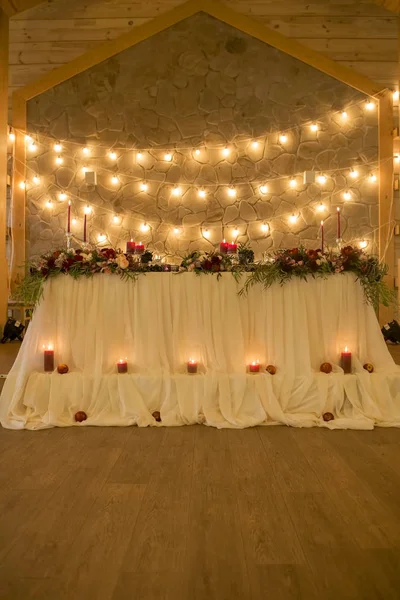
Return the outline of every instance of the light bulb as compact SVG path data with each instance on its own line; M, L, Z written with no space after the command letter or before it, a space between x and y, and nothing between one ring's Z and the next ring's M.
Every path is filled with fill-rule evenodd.
M343 195L343 199L346 200L350 200L351 198L351 193L348 191L344 191L342 195Z
M98 236L98 240L100 243L105 241L106 239L106 235L103 233L99 233Z
M26 188L26 183L23 181L22 180L19 184L19 188L23 190L27 189Z
M58 196L60 201L65 201L67 198L67 194L64 192L60 192Z
M112 175L111 181L113 185L117 185L119 181L118 177L114 175L113 177Z
M201 153L200 149L196 149L194 152L194 155L198 157L198 155L199 157Z
M296 223L298 218L297 215L293 214L289 216L289 222L293 224Z
M63 158L61 156L57 156L56 159L56 161L55 161L57 165L59 165L63 164Z
M396 163L400 163L400 156L399 154L395 154L397 155L394 155L394 160Z
M113 217L113 221L115 224L119 224L121 220L119 216L118 215L114 215Z
M369 177L370 182L373 183L377 181L377 176L373 173L371 173Z
M359 247L362 249L364 249L368 246L368 242L365 240L361 240L359 243Z
M375 106L375 103L370 100L367 100L365 106L366 110L370 111L374 110Z
M325 211L325 205L321 202L317 207L318 212L322 212Z
M112 151L110 151L108 155L109 159L113 161L115 161L117 159L117 155L116 152Z
M15 141L15 134L12 132L11 131L8 135L10 141L13 142Z
M168 162L171 162L173 157L171 153L169 152L164 155L164 160Z
M255 140L255 142L254 140L251 144L251 146L253 149L257 149L259 146L259 142Z
M84 147L82 150L82 151L85 156L89 156L90 154L90 149L88 147Z
M239 230L237 226L236 225L233 229L233 235L235 239L239 234Z
M266 223L262 223L261 226L261 230L264 232L268 232L269 228L269 225Z
M141 231L144 232L145 232L149 231L150 227L147 223L143 223L141 226Z
M352 169L349 174L350 177L354 179L356 179L359 175L358 171L356 169Z
M236 197L237 191L236 193L236 189L232 186L228 188L228 195L231 197Z
M393 100L394 102L398 102L399 100L399 90L395 90L394 92L393 90Z
M180 233L180 229L178 227L174 227L173 231L175 235L178 235Z
M31 143L33 141L31 136L27 135L25 135L25 142L27 143Z
M319 183L321 185L325 185L327 181L327 177L324 175L322 174L317 177L318 184Z
M146 182L142 182L140 186L140 190L144 192L148 191L148 184Z
M225 147L222 151L222 155L225 157L229 156L230 152L230 149L227 147Z
M74 216L71 221L74 226L77 222L77 220Z
M54 151L58 153L62 151L62 145L59 143L55 143L54 146Z
M32 180L35 185L39 185L40 183L40 176L39 178L36 174L32 179Z
M137 160L141 160L143 159L143 155L142 152L137 152L136 157Z
M268 186L265 184L264 184L260 186L259 189L262 194L267 194L268 192Z
M46 207L50 209L53 207L53 204L51 200L48 200L46 203Z
M204 229L206 230L203 230L203 235L207 240L210 236L210 233L208 229Z
M346 111L342 111L341 116L342 120L347 120L348 116L348 113Z
M281 143L286 143L288 139L288 136L285 134L281 134L279 137L280 144Z
M198 196L201 198L205 198L206 196L206 191L203 189L199 189L198 192Z
M87 204L84 208L84 214L88 215L90 214L92 210L90 206L88 205Z
M32 153L33 152L37 150L37 145L33 140L29 147L29 149Z
M181 188L178 186L174 186L174 188L172 190L172 194L175 196L180 196L181 194Z
M88 172L88 168L85 166L83 166L81 170L83 174L86 174Z
M290 189L291 188L293 189L296 188L297 184L296 179L292 178L291 178L289 182Z
M319 128L317 123L314 123L310 125L310 127L311 131L316 132L317 132Z

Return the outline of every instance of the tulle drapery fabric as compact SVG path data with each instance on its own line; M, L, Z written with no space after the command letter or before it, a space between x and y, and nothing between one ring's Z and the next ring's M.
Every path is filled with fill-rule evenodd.
M75 425L74 414L84 410L89 418L78 426L97 425L171 426L200 423L221 428L240 428L264 424L284 424L293 426L368 429L378 426L400 426L400 371L389 354L372 307L366 303L361 286L351 274L330 276L325 279L293 280L282 286L276 284L267 290L258 285L251 288L247 296L237 296L244 281L236 282L232 274L197 276L193 273L150 273L134 281L123 281L114 275L102 275L76 280L65 274L46 282L44 296L35 312L16 361L6 381L0 400L0 421L5 428L30 429ZM43 345L54 345L55 364L67 363L69 374L43 373ZM340 367L340 354L346 345L352 353L353 373L345 375ZM188 358L198 360L198 374L186 374ZM116 363L121 358L128 360L128 374L118 374ZM257 359L262 365L260 374L249 374L246 367ZM318 371L322 362L333 363L333 372L327 375ZM271 376L264 368L268 364L276 365L277 373ZM362 368L367 361L375 366L371 375ZM321 416L330 411L335 419L326 423ZM151 414L160 410L162 423L157 423Z

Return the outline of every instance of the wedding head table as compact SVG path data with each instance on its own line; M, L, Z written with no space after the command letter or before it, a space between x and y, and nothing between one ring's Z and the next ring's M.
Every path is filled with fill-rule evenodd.
M375 426L400 426L400 369L394 364L384 341L373 309L365 300L363 291L354 274L337 274L324 279L293 280L282 286L275 284L266 289L259 285L252 286L246 295L237 295L241 284L230 274L199 276L191 272L179 273L148 273L136 281L125 281L109 273L78 279L62 274L45 282L43 298L36 309L16 361L6 381L0 400L0 419L3 427L14 429L40 429L56 426L87 425L110 426L172 426L202 423L220 428L236 428L272 424L308 427L371 429ZM351 354L351 373L345 373L341 367L341 354L346 346ZM54 356L54 371L44 372L44 352ZM320 372L320 365L326 361L333 365L332 373ZM88 418L78 424L74 416L82 410ZM67 373L59 374L58 364L68 365ZM374 366L372 374L362 367L366 362ZM267 364L276 367L274 375L266 370ZM197 373L189 372L189 363L197 366ZM323 420L329 413L332 420Z

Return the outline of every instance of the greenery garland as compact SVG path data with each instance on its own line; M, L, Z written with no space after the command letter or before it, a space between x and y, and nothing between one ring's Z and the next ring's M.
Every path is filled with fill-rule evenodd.
M184 257L179 267L152 261L152 252L147 252L140 256L134 256L112 248L74 249L61 249L44 255L29 265L29 272L14 294L14 299L22 301L27 305L35 305L41 298L45 281L61 274L67 274L73 278L90 277L98 273L116 274L124 280L136 280L139 275L154 272L176 271L177 273L190 272L215 275L219 278L223 272L230 272L238 282L246 272L246 278L243 286L239 291L240 296L246 293L253 285L260 284L266 289L275 283L284 284L293 278L299 278L306 281L308 277L320 277L351 272L355 274L363 289L366 301L376 308L381 304L388 306L397 302L395 291L390 289L384 279L388 269L386 265L379 262L378 258L351 246L346 246L338 252L306 249L302 247L275 251L266 257L262 262L254 263L254 254L248 246L240 244L238 255L232 255L194 251Z

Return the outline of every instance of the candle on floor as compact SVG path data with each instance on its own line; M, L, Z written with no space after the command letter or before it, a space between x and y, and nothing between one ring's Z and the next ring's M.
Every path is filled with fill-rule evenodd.
M253 361L249 366L249 369L250 373L259 373L260 369L260 363L258 359L257 361Z
M344 350L341 354L341 366L345 374L347 374L351 373L352 369L352 356L350 351L349 351L347 345Z
M134 250L134 254L140 255L144 253L144 244L141 242L139 242L139 243L135 245Z
M197 373L198 364L194 359L190 358L187 364L187 372L190 373Z
M127 373L128 368L127 361L126 359L120 359L117 364L118 373Z
M220 253L223 254L227 254L228 252L228 247L229 245L224 238L223 242L220 242Z
M340 239L341 235L341 222L340 211L340 207L337 207L337 239Z
M131 240L127 242L126 249L126 253L134 253L135 247L135 243L131 238Z
M237 252L237 247L238 247L236 243L228 243L227 255L228 254L236 254Z
M54 370L54 351L53 347L50 343L47 347L47 349L43 344L44 354L44 371L47 372L53 372Z

